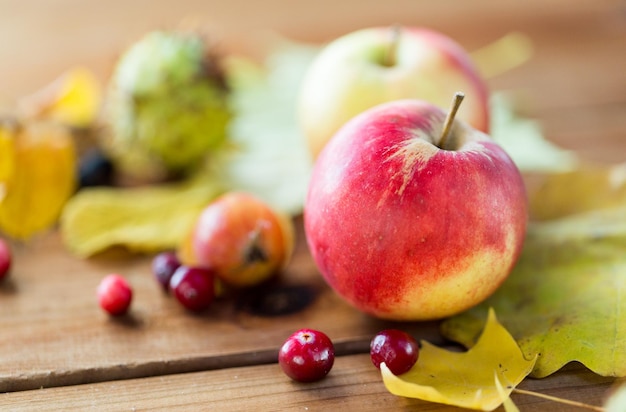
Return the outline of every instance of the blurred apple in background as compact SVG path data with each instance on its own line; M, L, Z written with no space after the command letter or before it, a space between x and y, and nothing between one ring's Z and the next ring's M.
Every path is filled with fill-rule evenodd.
M304 209L305 232L311 253L321 273L338 294L359 309L377 317L398 320L422 320L443 318L460 312L481 302L494 292L509 274L521 251L527 223L527 204L525 187L518 169L503 149L487 135L458 120L448 121L444 110L427 102L409 99L381 104L362 113L345 125L323 149L315 164Z
M299 98L298 114L300 123L312 154L315 159L322 148L340 127L350 119L363 111L380 103L405 98L415 98L427 101L446 109L455 91L462 90L468 97L458 116L478 130L488 132L489 119L487 87L465 50L447 36L430 30L419 28L393 26L362 29L339 38L327 45L316 57L306 73Z

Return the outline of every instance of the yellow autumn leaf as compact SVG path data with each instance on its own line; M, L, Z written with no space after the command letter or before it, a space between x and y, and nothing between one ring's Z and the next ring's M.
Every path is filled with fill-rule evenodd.
M101 84L93 72L84 67L75 67L65 72L49 84L30 95L23 97L19 102L20 114L26 118L34 118L52 120L68 126L80 128L89 126L96 118L100 109L102 98Z
M505 412L520 412L515 404L510 397L510 392L505 389L499 379L496 372L494 372L494 382L499 396L502 402Z
M531 59L534 53L534 46L531 37L521 32L510 32L500 38L485 46L472 52L471 56L479 71L485 78L491 78L511 70L525 63Z
M595 373L604 376L626 377L626 293L626 169L623 165L586 166L576 171L549 176L537 192L531 192L534 215L544 218L530 223L522 253L510 275L498 290L482 304L442 322L441 329L443 336L467 346L472 346L488 308L495 308L503 325L509 330L527 356L540 353L531 376L538 378L547 377L572 361L579 362Z
M497 320L494 311L490 309L484 329L476 345L466 352L452 352L422 341L419 359L412 369L402 375L394 376L385 365L381 363L381 372L385 386L392 394L471 409L490 411L500 406L513 390L533 369L537 357L530 360L525 359L518 345L508 332ZM498 384L503 385L498 390Z
M72 136L65 128L54 124L40 122L20 124L8 122L0 125L0 231L13 238L24 240L39 232L52 226L57 220L63 206L69 197L74 193L76 184L76 169L77 157Z
M151 252L177 248L184 239L201 210L223 190L217 181L203 178L186 181L181 183L129 188L117 188L103 187L83 189L66 204L61 217L61 232L64 243L69 250L80 257L87 257L115 246L120 246L135 252Z
M612 165L596 165L586 164L572 171L550 174L537 184L538 188L530 193L530 207L533 218L539 220L548 220L595 210L602 210L626 204L626 162Z
M11 124L0 124L0 203L1 203L6 194L8 182L15 170L15 131Z

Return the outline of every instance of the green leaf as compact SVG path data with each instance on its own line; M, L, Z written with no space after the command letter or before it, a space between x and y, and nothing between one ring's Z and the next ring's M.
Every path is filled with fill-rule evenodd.
M393 375L385 365L381 363L381 372L385 386L392 394L467 408L489 411L495 409L507 400L514 387L522 381L532 369L536 358L525 359L519 347L504 327L497 321L494 311L490 309L484 329L476 345L466 352L455 352L442 349L423 341L418 361L408 373L398 376ZM512 409L512 402L507 402L507 407Z
M515 100L512 94L500 91L492 93L490 104L491 121L490 128L490 136L505 149L522 172L560 172L572 170L578 166L578 158L573 152L562 149L544 137L540 124L535 120L523 116L517 113Z
M296 113L297 101L301 80L317 49L284 40L276 39L263 65L259 66L244 57L231 57L228 64L229 81L232 92L231 101L235 115L229 127L229 138L235 147L222 164L219 172L220 178L229 188L253 193L275 208L291 214L299 214L302 210L312 166L311 155L298 123Z
M570 214L568 207L561 218L531 223L520 260L509 277L497 292L484 303L443 323L442 330L444 335L465 345L471 345L480 329L480 321L489 307L495 308L503 324L515 338L526 356L540 355L532 373L533 377L544 377L553 373L571 361L579 361L596 373L605 376L626 377L626 198L620 203L615 201L624 185L613 185L613 196L606 195L607 184L587 185L576 185L582 181L577 173L571 173L569 180L559 176L560 185L552 187L561 192L558 202L566 206L571 202L575 203L583 196L601 195L605 202L598 202L593 209ZM604 179L614 179L615 168L607 168L604 173ZM544 207L559 215L558 208L544 202ZM543 199L552 199L547 191ZM567 192L559 187L568 187Z

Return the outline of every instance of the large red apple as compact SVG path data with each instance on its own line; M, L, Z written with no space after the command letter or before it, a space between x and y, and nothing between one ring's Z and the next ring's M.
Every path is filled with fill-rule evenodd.
M438 107L424 101L400 100L379 105L353 118L333 137L321 153L314 167L304 211L306 237L313 257L321 273L336 292L360 310L378 317L396 320L426 320L450 316L478 304L492 294L506 278L518 258L525 234L527 219L527 202L524 184L518 169L503 149L483 133L458 120L452 122L448 133L443 133L446 113Z
M299 98L298 117L313 158L317 156L322 148L344 123L359 113L378 104L399 99L412 98L429 101L441 107L447 108L451 96L458 90L462 90L468 95L458 116L477 129L488 133L489 121L489 97L487 85L463 47L444 34L423 28L393 26L361 29L337 38L324 47L311 64L303 80Z

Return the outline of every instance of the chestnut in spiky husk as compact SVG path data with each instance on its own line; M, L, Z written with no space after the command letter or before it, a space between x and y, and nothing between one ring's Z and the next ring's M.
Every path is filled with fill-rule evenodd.
M109 84L104 104L103 117L106 126L103 141L103 146L121 172L130 176L150 180L185 175L202 163L208 153L220 147L226 139L226 129L231 116L228 100L229 94L221 64L221 59L203 35L195 32L169 31L154 31L148 33L125 52L118 61Z

